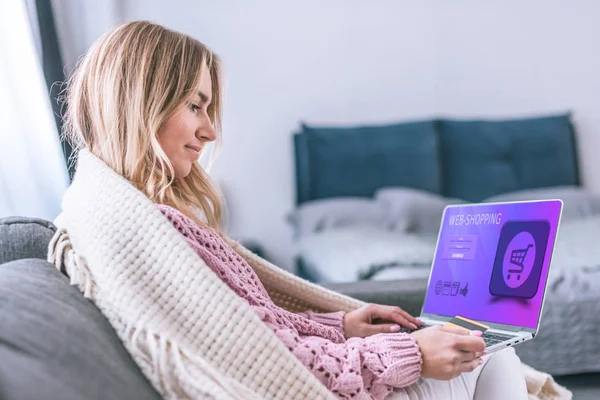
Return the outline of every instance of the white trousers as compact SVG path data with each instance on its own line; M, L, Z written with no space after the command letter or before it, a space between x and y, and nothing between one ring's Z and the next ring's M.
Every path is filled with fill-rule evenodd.
M508 348L482 357L484 362L471 372L462 374L454 379L446 381L422 378L415 384L392 392L385 400L519 400L528 400L528 395L525 380L520 361L513 348Z

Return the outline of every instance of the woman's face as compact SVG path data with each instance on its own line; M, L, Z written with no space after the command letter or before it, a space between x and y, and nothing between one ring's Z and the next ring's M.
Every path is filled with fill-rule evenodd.
M207 113L207 109L212 99L212 80L208 69L205 64L201 76L201 81L197 92L183 110L176 113L163 124L158 133L159 143L174 167L176 179L184 178L191 172L192 163L197 162L202 149L207 142L215 141L216 133L212 123Z

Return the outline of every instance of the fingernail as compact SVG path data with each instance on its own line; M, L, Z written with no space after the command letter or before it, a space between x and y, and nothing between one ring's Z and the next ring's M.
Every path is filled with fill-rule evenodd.
M484 355L488 353L487 349L484 349L483 353Z
M390 328L390 332L395 333L400 331L401 327L397 325L392 325Z
M415 324L411 323L410 324L411 328L416 330L417 328L417 326Z
M479 362L480 366L483 362L483 359L480 359Z
M473 336L482 336L482 332L477 330L472 330L471 332L470 330L470 335Z

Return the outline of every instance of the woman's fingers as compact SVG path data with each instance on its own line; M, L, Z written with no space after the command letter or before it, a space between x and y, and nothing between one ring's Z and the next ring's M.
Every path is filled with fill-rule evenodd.
M413 329L413 330L417 329L417 325L409 320L401 316L397 316L394 318L392 318L393 321L409 329Z
M400 325L410 329L417 329L418 326L423 325L420 321L410 315L400 308L398 307L380 305L372 304L370 311L372 317L373 317L395 322Z
M404 310L398 307L394 307L396 308L396 312L403 316L406 319L413 324L418 327L423 325L423 322L419 320L415 317L411 315Z
M482 352L461 351L460 350L459 361L460 363L468 362L472 361L472 360L480 358L483 354L483 352Z
M419 326L423 323L408 313L404 310L399 307L397 307L389 306L390 310L390 312L402 318L415 325L415 326Z
M486 347L484 340L480 337L475 336L457 335L454 337L455 343L455 347L456 349L468 352L481 353L485 351Z
M472 371L482 364L483 360L479 357L465 362L460 363L459 368L460 373L466 372L470 372Z
M407 328L411 330L416 330L417 326L413 323L403 317L395 316L396 317L391 317L383 318L382 321L384 323L388 323L392 322L396 325L399 325L403 327Z
M445 332L454 334L459 335L468 335L470 331L465 328L454 327L444 326L440 326L439 329Z
M371 325L368 327L369 333L368 331L368 336L380 333L397 333L401 331L402 329L403 328L399 325L395 324L380 324L376 325Z

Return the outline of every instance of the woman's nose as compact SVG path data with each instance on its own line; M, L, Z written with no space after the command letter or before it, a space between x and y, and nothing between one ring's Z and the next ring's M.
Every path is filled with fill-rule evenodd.
M215 140L216 138L216 132L212 125L210 127L201 130L200 140L205 141L211 142Z
M197 136L200 140L210 142L214 141L216 138L216 131L212 122L210 118L206 118L206 119L198 128Z

